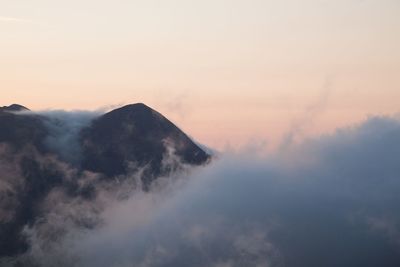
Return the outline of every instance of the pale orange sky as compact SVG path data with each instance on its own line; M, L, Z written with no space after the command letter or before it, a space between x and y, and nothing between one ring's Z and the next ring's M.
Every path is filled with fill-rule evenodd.
M112 1L78 0L62 1L40 0L30 1L26 0L10 1L0 0L0 106L18 102L35 110L52 108L67 109L93 109L137 102L143 102L163 113L194 138L212 147L221 148L228 144L235 147L260 139L276 145L283 134L292 129L299 129L299 137L332 131L337 127L357 122L372 114L394 114L400 111L400 2L396 0L335 0L285 0L279 1L257 0L210 0L194 1L180 0L146 1L128 0Z

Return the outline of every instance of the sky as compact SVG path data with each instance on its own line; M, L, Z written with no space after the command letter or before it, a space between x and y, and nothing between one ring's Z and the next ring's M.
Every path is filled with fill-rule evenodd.
M54 109L85 110L108 109L130 103L143 102L165 115L198 141L215 148L237 147L256 140L265 141L268 146L276 146L287 137L298 139L332 131L336 128L360 121L371 115L393 115L400 111L400 2L396 0L339 0L335 1L315 0L285 0L279 1L257 0L208 0L198 1L76 0L64 1L38 0L0 0L0 105L22 104L34 110Z

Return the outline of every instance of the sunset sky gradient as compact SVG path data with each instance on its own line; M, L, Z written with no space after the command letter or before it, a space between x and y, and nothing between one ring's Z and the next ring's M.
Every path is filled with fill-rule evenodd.
M369 115L396 114L400 111L400 0L285 0L279 1L257 0L207 0L197 1L177 0L115 1L75 0L63 1L41 0L0 0L0 105L22 104L34 110L53 109L108 109L130 103L143 102L165 115L200 142L219 149L229 146L237 147L256 140L266 141L270 146L276 146L288 132L294 132L297 138L333 131L337 127L361 121Z

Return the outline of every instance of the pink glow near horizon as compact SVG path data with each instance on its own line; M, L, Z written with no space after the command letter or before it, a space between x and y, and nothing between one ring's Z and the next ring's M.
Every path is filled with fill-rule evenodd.
M0 106L18 102L34 110L47 109L94 109L138 102L143 102L159 111L196 139L212 147L222 148L228 145L238 147L254 140L265 140L274 147L287 132L296 129L298 138L332 131L336 128L361 121L369 115L392 114L399 112L400 96L400 37L399 2L390 0L342 1L295 0L275 1L207 0L198 2L178 0L166 1L80 1L74 0L56 4L49 0L39 0L34 3L15 1L0 4Z

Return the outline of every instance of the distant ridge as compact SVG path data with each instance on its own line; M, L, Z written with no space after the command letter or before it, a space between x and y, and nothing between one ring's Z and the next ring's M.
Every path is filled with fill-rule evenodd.
M0 107L0 110L3 111L17 112L18 111L29 111L29 109L24 106L17 104L13 104L9 106L6 106Z

